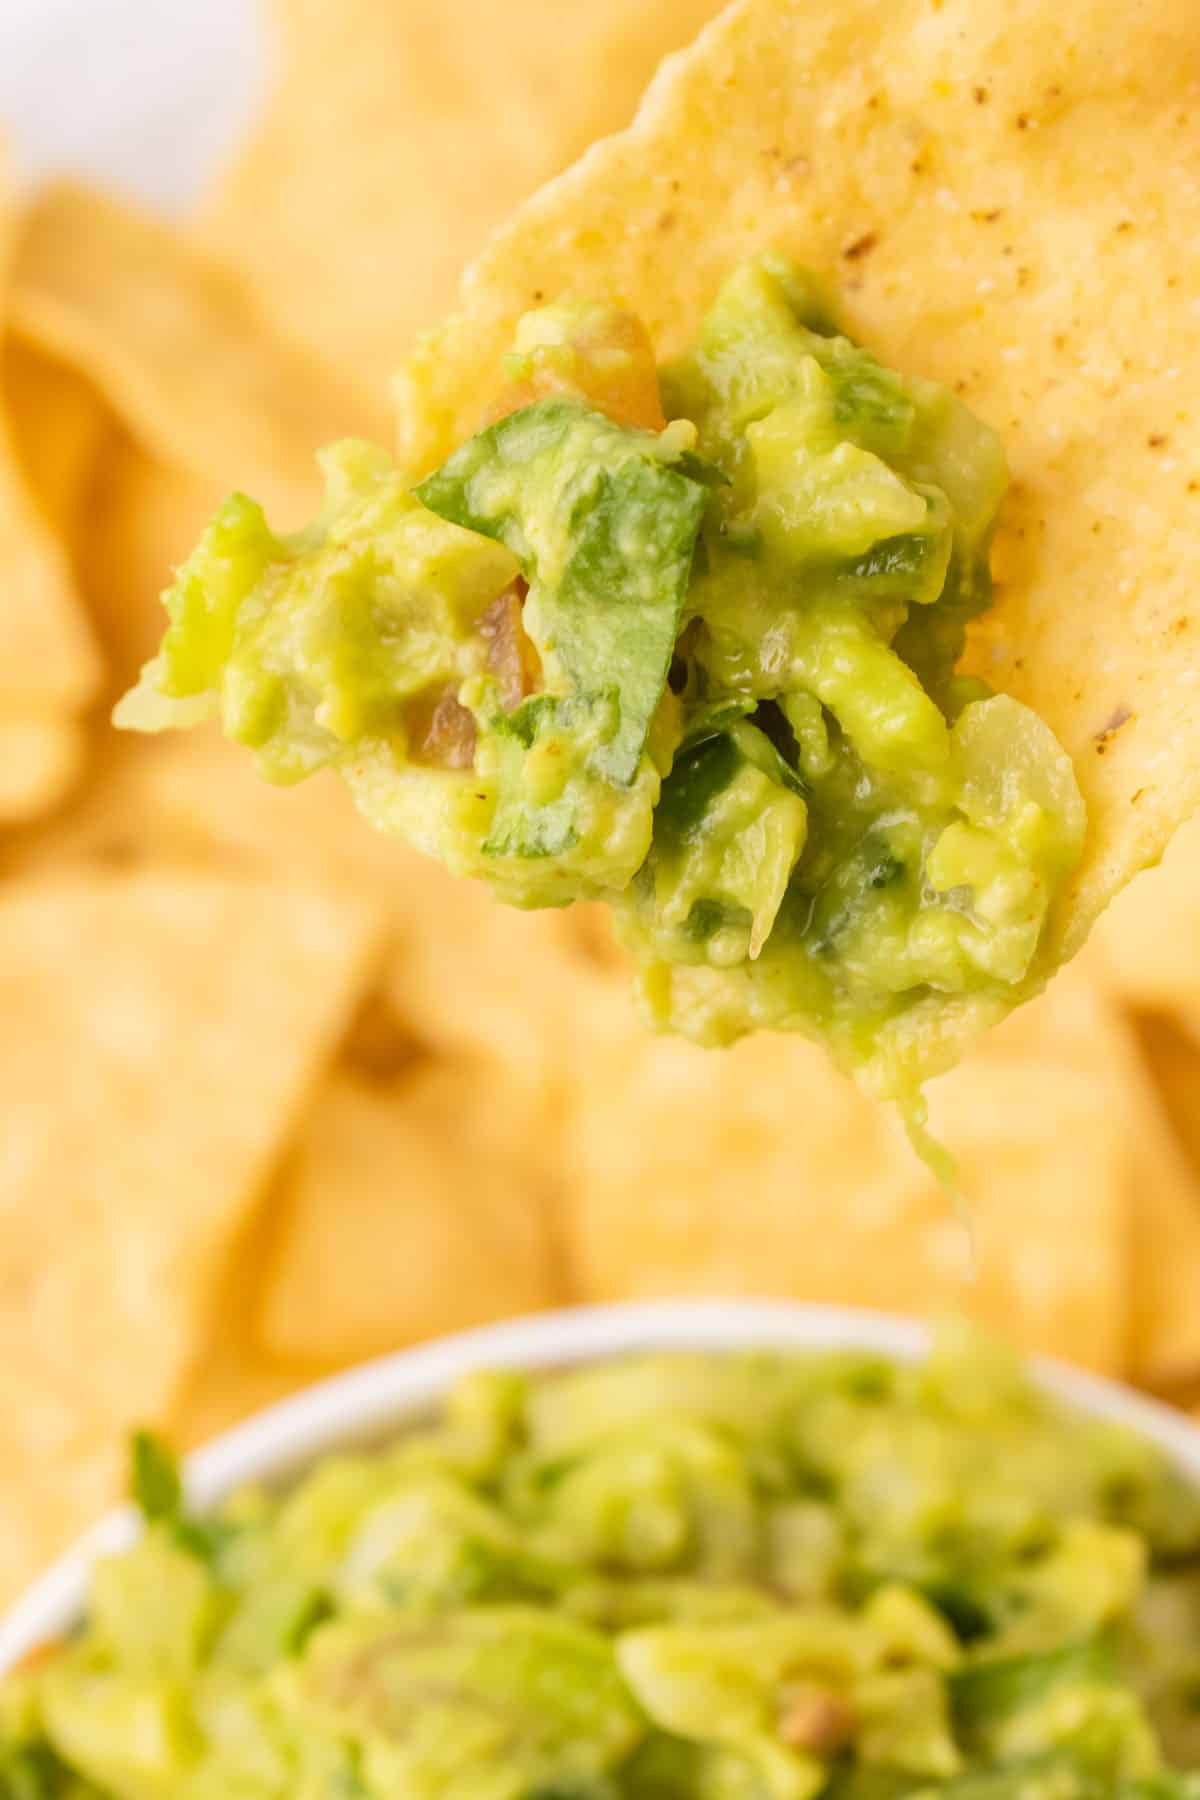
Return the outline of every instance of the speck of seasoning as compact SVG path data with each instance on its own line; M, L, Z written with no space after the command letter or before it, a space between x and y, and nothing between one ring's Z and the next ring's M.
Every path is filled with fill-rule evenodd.
M1027 113L1022 113L1017 116L1015 124L1017 130L1024 131L1030 128L1031 122L1031 118Z
M1200 482L1193 478L1188 481L1186 491L1189 493L1195 493L1200 492Z
M539 289L535 289L533 293L534 302L539 304L544 301L544 290Z
M910 164L910 173L917 177L926 173L927 165L923 156L919 154Z
M981 105L986 104L990 98L989 91L985 86L976 86L973 90L973 97L976 104Z
M1056 83L1049 86L1047 90L1048 97L1053 98L1057 98L1061 97L1063 91L1060 85Z
M1068 341L1066 335L1062 333L1056 333L1052 340L1053 346L1056 350L1061 351L1065 349Z
M1173 623L1172 629L1176 635L1181 635L1187 632L1189 628L1189 618L1185 615L1181 615Z
M1098 536L1102 531L1103 527L1101 521L1097 520L1091 524L1091 533Z
M1027 286L1032 278L1032 270L1026 266L1020 266L1016 272L1016 278L1018 287L1023 288Z
M1123 705L1118 705L1114 709L1109 719L1093 736L1099 753L1103 753L1108 743L1133 717L1131 710Z
M1115 231L1120 234L1126 233L1134 229L1134 221L1130 219L1122 219L1116 224Z
M882 96L877 92L870 95L867 101L867 108L872 111L878 111L882 103Z
M842 255L845 260L853 262L861 259L870 254L877 246L879 242L879 234L874 231L868 231L852 241L843 248Z
M1175 289L1178 285L1178 276L1169 276L1165 284L1168 289Z
M968 388L968 382L964 377L958 377L954 383L954 390L961 394L966 392Z
M1147 447L1154 449L1163 448L1168 442L1168 438L1165 434L1159 433L1152 433L1147 438Z
M667 211L661 215L658 221L658 229L662 232L666 232L672 229L676 222L676 214L672 211Z
M1137 805L1146 792L1145 787L1139 787L1131 796L1130 805Z
M677 194L681 191L681 183L677 178L673 178L670 183L670 189L672 193Z

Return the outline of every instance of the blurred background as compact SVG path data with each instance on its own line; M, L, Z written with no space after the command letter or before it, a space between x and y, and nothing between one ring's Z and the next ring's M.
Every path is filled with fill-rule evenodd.
M117 1491L128 1427L152 1422L189 1444L318 1374L445 1330L572 1301L673 1294L766 1294L980 1316L1023 1344L1132 1379L1187 1406L1200 1401L1200 834L1185 827L1162 868L1133 885L1077 964L931 1093L933 1124L959 1158L970 1233L887 1116L800 1043L763 1037L718 1054L643 1034L603 914L516 915L367 831L331 778L273 791L216 738L118 739L106 719L160 633L159 593L221 495L234 484L263 498L277 525L298 525L319 497L313 450L341 434L389 437L389 378L415 334L452 302L459 271L513 204L631 114L656 64L717 10L712 0L594 0L585 10L545 0L282 0L270 11L241 0L3 0L0 30L0 809L0 1601Z

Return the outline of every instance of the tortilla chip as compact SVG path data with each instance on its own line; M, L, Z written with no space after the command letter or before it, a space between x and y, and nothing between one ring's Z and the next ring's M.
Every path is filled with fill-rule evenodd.
M86 566L86 546L82 541L84 525L92 525L90 503L101 457L106 456L115 426L99 393L82 374L10 331L4 339L2 357L3 394L9 415L13 439L27 486L49 527L71 555L77 570Z
M462 265L513 206L601 135L626 123L660 56L683 43L716 11L718 0L595 0L586 8L475 0L372 0L280 0L284 75L250 144L215 192L200 221L206 240L244 269L258 297L289 330L350 366L371 386L385 383L417 330L431 323L451 301Z
M1185 1029L1168 1016L1150 1014L1138 1019L1138 1035L1142 1050L1173 1127L1198 1181L1200 1177L1200 1037ZM1195 1310L1200 1315L1200 1285L1198 1281L1194 1290ZM1196 1323L1196 1335L1200 1338L1200 1323ZM1198 1352L1196 1362L1200 1372L1200 1356Z
M936 1086L932 1119L957 1154L976 1247L977 1279L970 1281L970 1235L931 1174L915 1161L892 1118L832 1071L818 1048L800 1041L756 1035L717 1056L680 1041L615 1034L582 1081L567 1143L567 1166L575 1172L565 1224L569 1276L577 1299L595 1300L673 1295L753 1294L924 1312L952 1306L980 1319L1026 1348L1048 1350L1114 1373L1127 1365L1126 1236L1129 1167L1123 1125L1102 1087L1072 1068L1027 1057L977 1057Z
M321 444L344 435L379 436L387 423L371 400L314 353L284 341L262 315L249 285L230 269L198 250L167 224L87 187L63 181L45 190L31 208L16 246L10 304L16 323L29 340L88 374L137 436L164 461L254 492L285 527L305 521L322 490L312 455Z
M119 428L112 435L90 497L86 560L80 571L87 602L112 670L111 693L120 692L161 641L163 625L162 590L173 580L175 569L189 553L226 490L218 480L159 462Z
M1200 1036L1200 820L1199 816L1186 823L1174 837L1160 866L1141 875L1116 901L1097 927L1095 948L1109 981L1121 996L1136 1007L1185 1015Z
M13 1027L0 1040L0 1367L8 1393L0 1415L0 1594L9 1594L84 1518L97 1496L90 1476L77 1494L75 1470L94 1466L110 1479L124 1432L136 1422L162 1422L201 1345L226 1247L255 1204L318 1072L337 1044L376 949L375 921L364 907L280 887L149 873L104 881L93 878L9 885L0 896L0 1002Z
M256 1330L265 1268L276 1231L275 1204L282 1177L276 1175L264 1199L227 1244L222 1274L211 1299L208 1328L190 1371L173 1402L168 1421L171 1440L187 1449L201 1444L331 1371L314 1362L282 1364L267 1356L258 1342Z
M497 903L480 884L457 881L443 867L364 827L340 782L328 774L286 791L246 777L244 753L213 733L182 735L149 743L107 733L100 775L69 813L15 844L8 864L29 870L75 863L129 866L170 859L196 867L220 866L374 898L389 925L389 949L380 981L389 1003L423 1053L492 1057L507 1073L545 1091L560 1088L566 1048L587 1012L590 966L566 929L567 915L520 912Z
M58 805L79 779L84 766L88 739L79 721L53 712L22 717L0 712L0 819L7 825L27 823Z
M11 710L71 713L89 703L100 680L100 662L85 616L77 598L67 556L39 512L26 486L6 413L0 412L0 640L5 648L0 664L0 718ZM0 156L0 307L8 308L13 242L18 217L6 167Z
M281 1201L277 1243L266 1272L260 1328L263 1347L275 1358L346 1362L473 1324L550 1305L559 1299L549 1234L548 1192L555 1147L546 1112L504 1081L500 1069L482 1062L417 1062L408 1073L380 1080L347 1067L327 1081L311 1109Z
M1058 976L1042 998L1004 1021L987 1043L987 1057L1048 1058L1088 1079L1120 1122L1126 1146L1127 1179L1126 1300L1129 1310L1128 1373L1152 1386L1170 1387L1200 1370L1200 1166L1186 1156L1132 1020L1108 999L1093 974L1094 958L1079 966Z
M1091 814L1089 846L1057 920L1054 951L1072 953L1111 894L1160 853L1173 827L1200 802L1200 411L1193 404L1200 362L1200 150L1190 98L1200 77L1200 18L1171 0L1146 0L1133 31L1121 0L945 0L815 6L808 0L740 0L658 75L631 130L599 146L517 212L463 279L460 312L429 337L398 384L404 455L417 471L430 467L473 430L518 316L546 294L610 295L642 315L665 356L687 343L723 275L744 256L774 245L840 281L849 329L888 364L948 382L1005 437L1015 485L997 545L999 611L981 635L975 658L991 682L1035 707L1073 755Z

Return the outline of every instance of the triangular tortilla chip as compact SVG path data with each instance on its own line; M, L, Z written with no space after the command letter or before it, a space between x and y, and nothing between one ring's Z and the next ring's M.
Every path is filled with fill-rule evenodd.
M600 135L626 124L660 56L682 44L716 11L720 0L589 0L589 5L508 5L482 0L279 0L283 75L250 141L209 200L200 223L206 240L245 270L257 295L285 327L381 387L420 330L450 304L461 267L511 209Z
M28 213L14 253L11 314L28 338L88 374L135 433L164 460L259 494L285 525L302 523L321 492L313 454L322 443L343 435L380 435L387 427L377 405L319 355L289 343L264 318L250 287L238 274L188 243L177 230L128 204L83 186L61 181L40 194Z
M1129 1344L1127 1234L1132 1172L1125 1122L1108 1085L1056 1058L1049 1031L1041 1057L982 1048L930 1092L932 1122L959 1159L966 1214L956 1216L934 1176L912 1157L893 1118L835 1073L816 1045L759 1033L716 1055L679 1040L648 1037L595 1004L589 1013L598 1052L582 1064L567 1136L568 1185L564 1232L573 1298L589 1301L674 1295L747 1294L928 1313L939 1308L962 1309L1026 1348L1053 1352L1113 1373L1127 1371ZM973 1280L967 1219L973 1227L976 1259Z
M345 1068L325 1082L310 1111L282 1192L276 1243L265 1275L260 1328L263 1345L275 1358L349 1361L495 1318L537 1310L562 1297L556 1289L549 1228L549 1195L555 1148L546 1109L505 1079L503 1068L483 1062L429 1060L393 1080L374 1081Z
M1200 15L1175 0L1145 0L1133 26L1122 0L894 0L890 1L739 0L657 76L632 129L600 145L517 213L465 277L459 314L430 336L399 383L403 452L417 471L430 467L473 430L518 316L546 294L609 295L638 312L667 356L687 342L724 273L748 254L776 245L840 282L849 328L888 364L948 382L1005 437L1015 485L996 550L1000 605L976 652L987 678L1036 708L1074 757L1092 818L1086 855L1058 916L1049 958L1072 951L1116 888L1160 854L1171 831L1200 801L1200 317L1200 145L1193 101L1200 78Z
M1185 824L1173 839L1160 866L1142 875L1116 902L1097 928L1093 951L1107 980L1122 998L1137 1008L1176 1016L1200 1041L1200 817Z
M100 660L73 582L68 557L38 509L28 490L6 412L0 413L0 645L0 716L38 717L75 712L93 697L100 679ZM18 213L5 162L0 153L0 308L7 312Z
M307 1093L334 1050L368 973L377 940L372 912L348 901L237 880L149 874L10 885L0 897L0 1007L11 1026L0 1040L0 1462L0 1592L6 1593L85 1519L61 1484L80 1463L107 1472L129 1426L162 1419L201 1345L227 1245L248 1216L301 1113Z
M833 1074L814 1047L760 1035L717 1057L686 1044L643 1038L620 1009L618 978L597 976L588 1006L591 1052L576 1056L567 1146L566 1242L576 1298L599 1299L678 1293L745 1292L927 1312L936 1306L960 1306L1024 1345L1165 1385L1192 1371L1198 1346L1196 1294L1200 1289L1200 1181L1175 1141L1128 1024L1089 971L1060 974L1043 997L1001 1025L956 1071L930 1087L931 1122L959 1159L965 1211L956 1218L933 1178L916 1164L886 1114ZM978 1281L970 1282L968 1224L976 1233Z

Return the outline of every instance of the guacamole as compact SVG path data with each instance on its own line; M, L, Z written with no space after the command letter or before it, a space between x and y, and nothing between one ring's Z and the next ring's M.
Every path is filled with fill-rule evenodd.
M1005 1353L950 1331L920 1367L859 1354L638 1357L544 1377L474 1375L452 1391L439 1418L380 1450L326 1457L283 1495L247 1490L204 1519L183 1511L175 1465L151 1438L135 1443L134 1488L147 1524L135 1548L98 1564L83 1626L0 1690L0 1794L22 1800L109 1795L110 1800L350 1800L901 1800L1197 1800L1200 1763L1200 1500L1148 1445L1119 1427L1071 1415L1036 1392Z
M326 451L327 503L311 528L280 538L253 501L237 494L224 504L164 600L170 621L160 652L116 712L119 724L150 731L218 716L225 733L254 749L262 775L285 784L334 767L368 820L525 907L600 897L610 902L653 1023L716 1044L761 1026L809 1032L877 1092L904 1097L938 1064L940 1022L957 1009L984 1025L1038 985L1049 911L1081 852L1085 812L1069 758L1030 710L957 672L968 622L989 605L988 540L1007 479L1000 440L943 386L893 373L835 329L815 283L770 254L730 274L689 353L659 369L641 323L613 307L568 299L524 317L482 430L415 486L385 451L356 441Z

